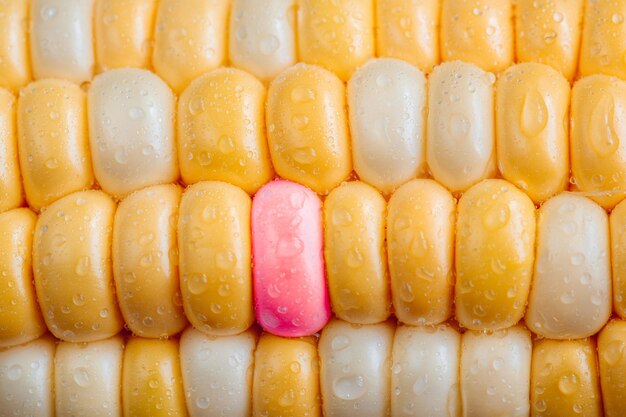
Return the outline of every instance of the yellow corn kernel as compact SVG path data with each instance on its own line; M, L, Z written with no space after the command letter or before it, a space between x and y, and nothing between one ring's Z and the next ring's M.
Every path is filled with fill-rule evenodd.
M320 417L321 413L318 377L319 377L317 348L313 338L302 338L286 339L266 333L260 337L255 354L253 389L253 417L301 416Z
M85 191L69 195L53 203L40 215L34 232L33 255L33 265L36 288L41 308L48 327L57 338L72 342L87 342L112 336L121 330L123 322L115 298L110 262L111 254L111 233L115 208L115 204L110 197L99 191Z
M354 70L368 59L374 56L375 51L374 30L374 7L373 0L299 0L298 5L298 54L300 59L306 63L319 65L333 72L344 81L348 80Z
M53 381L55 346L55 342L52 338L44 336L27 344L14 347L0 351L0 413L3 417L14 416L52 417L55 415L54 408L54 386Z
M530 396L531 402L531 416L536 417L598 417L602 416L600 393L598 381L595 347L588 339L579 340L559 341L544 339L535 344L532 355Z
M131 337L128 341L124 353L122 379L122 393L123 415L127 417L187 417L179 357L178 341L171 339L167 340L145 339L138 337Z
M128 67L149 68L151 64L151 54L152 50L151 41L153 30L156 7L156 0L96 0L94 21L96 60L99 72L117 68Z
M438 64L440 59L439 46L439 34L440 0L377 0L376 5L376 19L377 25L376 40L378 56L398 58L408 62L416 66L424 72L430 72L434 66Z
M493 85L496 77L471 64L456 61L441 64L434 69L429 78L429 87L426 154L427 163L434 179L453 192L464 191L472 185L495 174L495 152Z
M3 2L2 7L2 13L0 16L0 37L0 87L7 88L13 91L17 91L29 81L30 77L30 58L28 44L28 24L27 26L29 2L24 0L8 0Z
M566 79L572 80L576 74L580 42L584 0L558 0L544 1L538 8L536 0L517 0L515 10L515 20L516 36L515 41L517 58L518 62L534 62L548 65L561 72Z
M420 324L431 325L440 323L448 319L452 313L453 289L453 256L456 203L450 192L431 179L418 179L409 182L398 189L389 200L387 218L387 243L392 295L395 315L403 323L414 325Z
M178 271L177 231L178 209L182 191L176 184L149 187L133 193L120 203L115 215L112 250L113 269L118 301L126 324L135 335L146 337L157 337L170 336L181 332L187 323L183 310L180 295Z
M613 308L616 314L622 319L626 318L626 199L615 207L611 212L609 221L610 231L611 254L610 255L612 270L613 302Z
M229 0L160 0L156 17L155 42L152 62L156 73L168 83L176 93L180 93L195 78L204 72L218 67L223 64L226 57L227 32Z
M76 83L89 82L93 74L94 65L93 32L93 18L94 0L30 0L30 29L29 34L32 71L35 79L48 78L62 78Z
M221 68L205 74L195 80L185 89L178 103L177 124L180 167L183 180L187 185L204 180L216 180L228 182L242 188L251 195L264 184L274 177L266 141L264 112L265 98L265 88L256 78L241 70L229 68Z
M122 407L121 402L122 363L124 342L122 337L116 336L108 339L82 344L63 342L58 344L55 356L55 367L54 371L56 412L56 416L79 416L108 417L121 416Z
M513 13L511 0L442 0L441 13L441 53L443 61L459 60L475 64L486 71L499 72L509 67L513 62L514 55L513 38Z
M538 204L567 187L569 179L568 113L570 92L569 83L559 72L545 65L533 63L513 65L503 73L496 83L496 139L497 159L502 176L526 192Z
M34 289L32 285L32 260L31 255L33 230L35 226L36 216L29 209L19 208L0 214L0 269L3 273L2 278L3 284L0 288L0 338L0 348L28 342L37 338L45 332L46 328L40 313Z
M604 407L604 412L606 417L621 417L626 409L626 395L623 388L626 386L626 358L624 355L624 350L626 346L626 322L619 320L612 320L600 333L598 339L598 354L601 388Z
M623 78L626 78L626 26L623 22L625 17L626 0L608 0L599 2L587 0L585 5L582 34L582 40L580 48L580 58L579 69L580 75L585 76L595 74L605 74Z
M594 75L580 79L573 87L571 101L571 157L572 173L578 188L605 208L611 209L626 196L626 141L620 140L620 134L626 127L626 82L614 77L603 75Z
M297 62L296 51L296 31L295 27L296 13L296 0L267 0L260 2L256 0L233 0L230 15L229 40L229 57L232 65L249 72L267 83L283 70Z
M18 144L21 170L27 202L33 209L38 210L64 196L73 192L89 188L94 183L87 134L86 101L85 94L79 86L68 81L49 79L31 83L21 91L17 110Z
M332 191L324 201L324 253L329 291L333 311L337 317L348 322L361 324L376 323L386 320L389 315L390 300L385 247L385 216L386 202L379 192L367 184L357 181L345 183Z
M456 287L455 291L456 317L461 325L473 330L495 330L509 327L517 323L524 316L524 308L528 298L533 269L535 240L535 207L529 197L511 184L503 180L494 179L484 181L471 188L460 198L458 212L455 259L456 267Z
M201 331L210 335L230 335L240 333L249 327L254 321L252 303L250 219L251 201L249 196L242 190L230 184L221 182L200 182L189 187L184 193L181 201L178 226L178 237L180 257L180 283L185 313L192 324Z
M344 85L335 75L321 68L305 64L298 64L282 72L271 84L268 91L267 110L268 141L273 164L277 174L286 179L301 183L319 193L326 194L346 179L352 170Z
M22 184L18 160L18 151L16 125L16 108L14 96L4 89L0 89L0 212L21 206L23 201L23 195Z
M461 351L460 379L463 416L468 417L499 416L528 416L530 411L529 398L529 391L531 367L531 354L532 346L530 332L522 326L516 326L511 328L500 330L493 333L470 331L465 332L462 337Z

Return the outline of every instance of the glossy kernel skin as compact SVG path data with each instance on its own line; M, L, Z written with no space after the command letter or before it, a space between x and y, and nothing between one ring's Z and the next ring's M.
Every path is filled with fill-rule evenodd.
M459 200L456 233L456 248L455 252L456 274L455 302L456 318L462 326L474 330L495 330L507 328L517 323L524 315L524 308L527 301L533 272L535 240L535 206L527 195L506 181L497 179L483 181L468 190Z
M591 336L599 331L608 320L611 313L611 289L609 227L608 216L602 208L587 198L571 193L562 193L545 202L539 210L537 224L536 256L532 286L525 321L529 329L540 336L556 339L577 339Z
M517 62L534 62L548 65L561 72L566 79L571 81L575 76L578 65L579 51L583 14L583 5L586 0L552 0L541 3L541 7L535 7L535 0L517 0L515 8L515 23L516 35L515 39Z
M310 337L302 338L288 339L265 333L260 337L255 354L255 360L252 401L254 417L300 416L321 417L321 400L319 390L319 376L318 357L315 339Z
M99 191L85 191L69 195L55 202L40 215L35 228L33 247L33 266L36 288L42 313L49 329L57 338L72 342L88 342L112 336L122 329L123 321L116 302L110 261L113 221L115 204L109 196Z
M352 169L348 123L346 111L345 87L339 78L332 73L319 67L305 64L298 64L284 71L270 84L266 107L268 143L273 164L277 174L283 178L300 183L321 194L326 194L347 178Z
M16 102L15 98L8 90L0 89L0 212L21 206L24 200L23 195L22 182L18 158L17 130L16 117Z
M178 341L174 339L165 340L151 339L145 339L133 336L127 342L124 353L122 377L122 393L123 415L127 417L185 417L187 414L179 357Z
M626 78L626 64L624 60L626 51L626 26L623 22L625 17L624 12L626 5L626 0L612 0L597 2L586 0L584 8L584 18L582 28L582 41L580 47L580 58L579 69L580 75L585 76L595 74L604 74L622 78Z
M398 189L389 200L387 214L387 242L388 258L394 314L401 322L412 325L432 325L444 322L452 315L454 281L453 270L454 238L456 222L456 203L450 192L431 179L417 179L407 183Z
M118 335L111 338L84 344L61 342L57 345L55 356L55 399L57 416L75 416L114 417L121 416L122 406L121 402L122 362L124 346L124 339Z
M626 81L606 75L591 75L576 82L572 90L571 105L571 157L572 173L578 188L606 209L611 209L626 196L626 141L619 137L626 127Z
M440 60L439 42L440 0L377 0L376 5L376 16L377 28L376 35L377 55L383 57L391 57L401 59L418 67L422 72L429 73Z
M64 196L73 192L90 188L94 182L88 140L86 99L85 94L79 86L68 81L53 79L34 81L22 90L18 100L17 117L19 157L26 198L30 206L37 211Z
M226 57L228 13L230 0L160 0L158 5L154 37L155 42L152 62L155 72L168 83L175 93L180 94L190 82L204 72L218 67L223 64Z
M421 71L406 62L389 58L372 59L356 71L350 79L347 89L352 153L355 171L361 180L388 194L403 183L425 173L426 98L426 79Z
M117 298L126 324L135 335L152 338L172 336L183 330L187 323L182 306L178 273L178 256L177 233L178 209L182 192L179 186L171 184L145 188L126 197L119 205L115 215L112 248L113 271L116 287Z
M452 192L461 192L483 179L492 177L496 172L495 153L494 86L495 76L482 70L474 65L458 61L442 63L434 69L429 78L426 156L427 163L433 178Z
M385 219L386 203L382 196L372 187L359 181L345 183L333 190L326 198L324 204L324 250L330 299L333 311L338 318L352 323L365 324L377 323L386 320L390 313L390 300L385 243Z
M525 63L512 66L503 73L496 83L496 146L499 169L503 177L526 192L535 203L540 203L555 194L566 189L569 179L569 132L568 115L570 92L569 83L561 74L547 65L532 63Z
M152 49L151 40L154 28L154 24L157 0L96 0L94 19L94 28L96 59L99 72L117 68L129 67L144 68L149 68L151 64Z
M298 20L297 24L298 56L304 63L319 65L333 72L343 81L347 81L355 69L375 55L374 12L374 0L299 0L298 5Z
M221 182L201 182L188 187L183 195L179 209L178 234L180 267L180 285L184 309L189 321L202 332L211 335L230 335L239 333L247 329L253 322L251 264L250 215L251 204L250 197L242 190L230 184Z
M459 60L475 64L486 71L499 72L507 68L514 62L514 52L513 9L511 0L441 0L441 54L443 62Z
M626 204L625 200L620 203L612 210L609 220L611 247L611 251L610 255L612 271L613 301L613 310L622 319L626 319Z
M600 390L598 379L595 347L589 339L560 341L544 339L534 343L532 358L530 394L532 417L575 417L579 416L592 417L602 417L602 412Z
M0 348L26 343L39 337L47 330L40 312L32 280L32 259L31 255L33 230L37 219L35 214L27 208L18 208L0 214L0 269L3 273L0 282L0 332Z
M267 145L265 131L265 89L261 82L246 72L231 68L220 68L204 74L197 78L185 89L178 102L177 125L179 157L182 180L189 185L202 180L214 180L227 182L242 188L250 194L254 194L261 186L272 179L274 175Z
M28 26L29 2L22 0L8 0L3 3L3 12L0 18L0 62L0 87L6 88L13 91L17 91L22 87L27 84L30 79L30 59L28 39Z
M255 0L232 0L230 15L229 38L229 58L232 65L236 67L249 72L265 83L270 81L283 70L297 62L296 51L296 0L266 0L262 2Z
M619 417L623 415L623 410L626 409L626 397L623 388L626 384L626 358L624 355L624 349L626 345L626 322L617 319L609 322L600 333L598 339L597 345L601 388L605 417Z

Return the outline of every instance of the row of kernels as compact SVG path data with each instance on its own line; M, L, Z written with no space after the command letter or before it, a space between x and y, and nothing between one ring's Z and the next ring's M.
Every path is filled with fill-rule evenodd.
M323 330L319 339L307 338L286 339L265 333L258 337L254 330L231 336L209 337L192 328L186 329L180 340L152 340L131 336L125 345L121 337L83 344L60 342L56 348L53 340L47 337L0 352L0 410L15 410L18 404L23 412L43 416L87 413L96 416L142 415L161 416L203 416L344 415L357 412L364 416L405 416L416 415L483 416L489 414L520 416L620 416L626 403L622 394L625 365L626 324L621 320L612 321L599 334L597 344L591 339L558 341L545 339L532 341L529 331L520 326L489 333L470 331L461 334L449 325L430 327L394 326L388 322L371 325L354 325L333 319Z

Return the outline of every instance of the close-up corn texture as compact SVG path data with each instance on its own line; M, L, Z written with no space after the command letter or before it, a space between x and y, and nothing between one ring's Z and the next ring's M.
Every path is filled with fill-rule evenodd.
M626 0L0 0L0 417L322 416L513 417L626 416L626 47Z

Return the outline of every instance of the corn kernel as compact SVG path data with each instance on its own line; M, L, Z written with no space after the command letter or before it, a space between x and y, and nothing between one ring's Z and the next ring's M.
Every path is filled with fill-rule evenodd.
M261 336L256 350L252 400L254 417L302 416L321 417L318 377L319 377L317 349L313 338L287 339L265 333Z
M348 101L354 168L360 179L374 186L385 193L389 193L403 183L425 173L426 79L418 69L400 60L386 58L369 61L355 72L348 84Z
M528 196L504 180L494 179L484 181L469 189L459 201L456 237L456 250L455 257L457 278L455 295L456 315L457 319L462 326L475 330L494 330L506 328L515 324L523 317L532 277L535 241L535 207Z
M532 408L531 413L532 417L575 417L579 416L594 417L602 416L600 393L598 381L595 347L588 339L580 340L563 341L549 340L545 339L537 342L533 349L531 371L530 399Z
M296 51L296 40L295 17L296 0L266 0L262 2L255 0L233 0L230 15L229 42L229 57L232 65L249 72L267 83L283 70L297 62Z
M460 334L453 328L446 325L432 327L423 327L401 326L397 328L394 339L393 348L393 363L391 367L392 382L391 411L391 416L404 416L408 414L436 416L461 417L461 407L459 391Z
M16 102L14 97L6 90L0 88L0 199L0 212L21 206L23 202L23 195L22 184L18 159L18 154L16 116Z
M54 375L55 381L56 416L90 416L97 417L120 416L122 411L121 396L123 340L119 335L109 339L82 344L77 344L66 342L60 342L56 349Z
M515 20L516 36L515 41L517 58L518 62L534 62L548 65L561 72L566 79L572 80L576 74L578 62L584 0L554 0L541 3L541 7L536 7L537 2L533 0L517 0L515 11Z
M24 416L51 417L55 416L54 407L54 387L53 380L55 345L54 339L47 337L42 337L27 344L14 347L0 351L0 410L3 416Z
M94 4L94 0L30 0L30 49L33 75L35 79L50 78L61 78L77 83L90 81L94 70L93 30L92 19Z
M333 310L337 317L348 322L363 324L376 323L386 320L389 316L390 299L385 248L385 215L386 203L382 196L373 188L362 182L356 181L345 183L332 191L324 201L324 250L329 291Z
M328 417L352 415L357 409L360 417L371 417L388 415L390 406L390 383L391 373L388 365L391 361L394 326L388 322L371 325L356 326L340 320L333 320L323 329L319 342L320 366L320 382L323 401L324 415Z
M494 118L493 85L495 81L494 75L483 71L474 65L460 62L443 63L435 68L429 78L429 107L427 127L426 159L434 179L454 192L463 191L483 179L495 175L495 151Z
M210 337L195 329L190 327L183 334L180 341L180 351L183 380L187 401L187 407L192 417L208 417L220 415L227 415L231 417L250 417L252 409L252 384L254 353L256 342L256 332L252 329L234 336Z
M154 25L156 6L156 0L96 0L94 20L94 30L97 66L100 72L111 69L127 67L147 68L151 67L151 56L152 50L151 41Z
M441 53L443 61L460 60L474 64L486 71L497 72L504 70L513 63L514 56L513 37L513 8L510 0L442 0L441 11Z
M0 27L4 29L0 33L0 86L14 91L18 91L22 87L27 84L30 79L30 58L28 42L28 27L24 22L28 22L29 6L29 2L22 0L8 0L3 3L2 10L4 12L0 16Z
M559 72L545 65L533 63L513 65L503 73L496 85L496 117L497 159L502 176L526 192L534 202L539 203L565 189L568 184L569 172L568 114L570 91L568 82Z
M598 332L607 321L611 312L611 284L609 250L609 231L607 215L601 207L584 197L564 193L552 198L543 204L539 211L537 226L536 261L532 287L529 298L529 303L525 318L526 324L535 334L554 339L570 339L590 336Z
M128 340L125 350L123 360L122 385L122 393L123 415L127 417L183 417L187 415L179 358L178 340L171 340L144 339L137 337L132 337Z
M271 84L268 91L267 112L268 139L272 161L278 175L284 178L301 183L319 193L326 194L347 178L352 169L350 154L349 134L345 109L345 89L343 83L333 74L319 67L303 64L298 64L282 72Z
M95 176L104 191L116 197L121 197L140 188L161 183L175 182L178 177L178 166L175 145L174 117L175 105L175 96L162 80L151 72L140 69L127 68L108 71L96 77L91 85L88 96L89 135Z
M298 52L300 60L306 63L319 65L333 72L344 81L348 80L354 70L374 55L375 51L374 28L374 0L299 0L298 5L298 22L297 26Z
M200 182L189 187L183 195L180 206L178 229L178 237L180 257L180 283L184 309L188 318L193 325L203 332L212 335L228 335L240 333L249 327L254 320L252 305L250 214L251 203L250 198L244 191L228 183L216 182Z
M264 112L265 98L265 89L259 81L247 73L236 69L221 68L202 75L191 83L181 95L178 105L177 124L180 167L183 181L189 184L204 180L216 180L228 182L242 188L251 195L264 184L274 177L266 141Z
M579 69L580 75L585 76L595 74L605 74L623 78L626 78L626 26L623 22L625 17L626 0L612 0L599 2L587 0L585 4L584 18L582 28L582 41L580 47L580 58Z
M134 334L144 337L161 337L174 335L183 330L187 323L182 306L178 274L177 223L181 189L177 185L169 184L150 187L133 193L120 203L115 215L112 248L113 269L118 300L126 324Z
M160 0L157 12L154 49L152 62L156 73L167 82L176 93L180 93L194 79L204 72L218 67L224 63L226 57L228 13L230 0Z
M593 75L579 80L572 89L571 106L572 129L570 138L571 142L571 158L572 172L576 185L591 198L607 209L611 209L626 196L626 143L620 140L620 133L626 126L624 119L626 115L626 81L604 75Z
M55 202L40 215L35 228L33 248L33 265L36 288L42 312L49 330L58 338L72 342L86 342L110 337L120 331L123 323L115 298L110 262L111 254L111 234L115 205L111 198L99 191L85 191L69 195Z
M424 72L430 72L434 66L440 62L439 43L440 0L377 0L376 5L376 13L377 31L376 35L378 55L382 57L391 57L401 59L414 65Z
M626 200L616 206L611 212L609 221L610 229L611 252L610 256L611 260L612 271L613 305L615 313L622 319L626 318Z
M523 327L518 326L498 331L491 334L469 331L463 334L462 338L460 375L463 415L467 417L475 416L479 417L491 415L505 416L528 416L530 411L529 396L529 391L531 367L531 352L532 348L530 332Z
M0 348L28 342L41 336L46 330L40 311L32 281L32 237L37 217L28 209L22 208L0 213L0 267L3 285L0 290L0 344Z
M448 319L452 313L453 287L453 252L455 225L455 202L451 194L442 186L430 179L411 181L398 189L389 200L387 219L387 242L392 295L395 315L401 322L414 325L421 324L438 324Z
M94 181L92 170L88 139L85 94L79 86L67 81L50 79L33 82L23 89L19 97L17 118L18 132L18 143L21 171L24 183L26 198L30 206L37 210L52 203L65 195L91 187Z
M624 358L624 349L626 345L626 322L619 320L612 320L600 333L598 339L598 354L601 388L604 407L604 412L606 417L621 417L626 407L626 396L622 388L626 385L626 358Z

